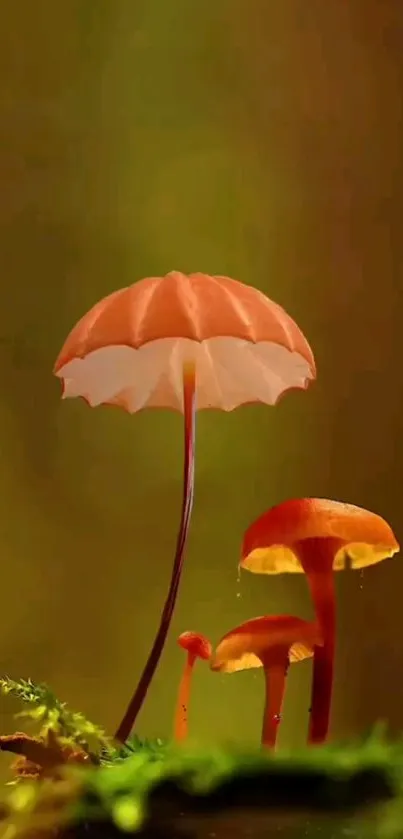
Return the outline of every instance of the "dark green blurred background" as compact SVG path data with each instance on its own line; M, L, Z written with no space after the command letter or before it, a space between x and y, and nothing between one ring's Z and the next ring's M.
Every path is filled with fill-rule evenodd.
M176 634L187 629L201 630L215 639L240 621L265 612L311 614L304 577L265 578L245 574L238 585L236 566L243 529L261 510L289 496L316 494L358 503L385 515L401 539L403 300L402 265L403 9L401 0L206 0L17 0L0 3L0 253L2 304L0 312L1 550L0 671L49 681L59 695L111 729L118 723L148 653L167 586L179 512L182 468L182 423L174 413L150 412L131 417L119 411L91 410L79 401L63 403L51 366L72 324L102 295L145 276L175 270L226 273L261 288L288 310L305 332L316 353L319 382L306 393L290 394L277 408L247 407L230 414L199 415L195 511L182 588L168 647L139 722L139 734L169 736L183 654L175 645ZM338 576L340 619L333 733L343 737L385 716L396 730L403 727L403 567L399 557L365 572ZM195 680L190 724L195 738L255 740L260 736L262 685L259 673L220 678L200 665ZM286 744L303 742L306 733L310 663L291 669L282 740ZM11 729L10 705L3 702L3 727Z

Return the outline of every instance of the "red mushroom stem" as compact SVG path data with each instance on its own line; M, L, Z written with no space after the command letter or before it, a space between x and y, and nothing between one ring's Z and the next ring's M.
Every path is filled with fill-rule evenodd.
M262 661L264 668L266 687L265 709L264 710L262 734L262 745L274 749L276 745L277 737L280 721L285 689L286 679L289 665L288 650L279 649L276 656L273 656L274 650L271 650L266 659Z
M159 662L166 640L170 626L176 602L183 566L185 549L188 535L194 495L195 420L196 414L195 398L196 392L196 371L194 362L185 362L183 369L184 432L184 472L181 516L170 583L158 630L152 648L140 679L122 720L119 725L115 734L115 739L123 743L127 740L134 725L145 698Z
M323 639L323 647L314 647L313 671L310 721L308 739L310 744L317 744L325 741L329 730L333 683L336 623L336 604L333 565L335 555L341 544L337 539L313 538L302 541L298 544L298 555L306 574L316 615L321 631Z
M188 711L190 692L190 688L193 668L196 658L194 653L188 652L186 661L179 687L174 726L174 736L176 740L182 740L186 738L188 733Z

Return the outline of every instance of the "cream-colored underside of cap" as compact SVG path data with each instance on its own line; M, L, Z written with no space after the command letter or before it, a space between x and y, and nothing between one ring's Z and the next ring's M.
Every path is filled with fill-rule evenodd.
M262 662L258 656L249 652L239 652L237 658L234 650L233 654L234 658L227 660L225 658L221 659L219 653L212 663L212 669L217 670L222 673L228 674L254 668L259 668L263 667ZM313 650L302 643L298 642L293 645L290 650L289 657L290 663L295 663L313 656Z
M266 548L257 548L240 562L240 567L253 573L262 574L303 573L303 569L297 556L292 549L281 545L276 545ZM381 545L375 546L363 543L352 543L342 548L336 553L333 565L334 570L339 571L349 566L354 569L360 569L379 562L394 555L398 551Z
M274 653L274 662L283 649L285 656L288 649L288 658L291 663L299 661L312 656L314 645L321 642L320 632L316 623L308 623L300 619L286 616L280 616L276 618L264 617L253 619L245 623L225 636L218 644L211 662L211 669L229 673L251 668L262 667L265 659L270 660L270 655Z
M300 354L270 341L254 343L231 337L215 337L199 342L183 338L165 338L152 341L137 349L125 346L108 346L92 352L83 359L76 358L57 371L57 376L64 380L64 398L84 397L92 407L105 403L117 404L132 413L150 407L164 407L183 412L183 367L185 362L194 362L196 369L196 409L215 408L230 412L243 403L258 402L274 405L286 390L293 388L305 388L313 375L310 365Z

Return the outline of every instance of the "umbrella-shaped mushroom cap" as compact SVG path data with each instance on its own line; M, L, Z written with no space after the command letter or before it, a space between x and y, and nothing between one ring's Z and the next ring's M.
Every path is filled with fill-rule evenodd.
M280 647L288 648L289 662L294 663L312 656L314 646L322 646L322 641L318 625L293 616L283 615L281 616L264 616L248 620L225 635L218 644L212 658L210 666L212 670L224 673L230 673L263 666L262 657L267 655L271 648Z
M399 551L400 547L391 528L383 518L376 514L356 506L332 500L309 498L286 501L270 509L249 526L244 537L240 567L254 573L276 574L286 572L304 572L298 557L297 544L307 539L333 539L338 548L335 552L333 567L335 571L344 568L348 557L352 568L363 568L390 557Z
M193 655L204 660L210 659L212 652L212 647L210 642L203 634L201 634L188 631L181 634L178 639L178 643L184 650Z
M54 372L63 382L63 397L82 397L92 406L103 404L117 405L132 413L148 407L163 407L183 411L183 369L185 361L196 365L196 409L215 408L230 411L243 403L260 402L272 405L290 388L304 389L316 375L313 354L302 332L286 312L257 289L227 277L195 273L188 275L173 270L164 277L146 278L101 300L80 320L70 333L55 364Z

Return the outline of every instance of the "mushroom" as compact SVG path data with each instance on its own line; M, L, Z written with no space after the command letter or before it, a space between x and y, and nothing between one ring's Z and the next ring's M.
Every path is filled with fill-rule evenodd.
M286 501L268 510L250 525L244 536L240 567L251 572L269 574L306 572L317 620L325 643L314 651L313 677L309 742L318 744L326 739L329 726L333 679L336 618L336 609L333 571L342 570L348 561L354 569L361 569L393 555L399 551L399 545L390 527L380 516L353 505L330 500L309 498Z
M210 664L211 670L226 673L231 673L255 667L263 667L265 676L266 694L262 733L262 745L274 748L276 744L277 733L280 720L287 672L290 663L301 661L313 655L314 647L322 643L318 626L297 617L282 615L280 616L265 616L248 620L224 636L218 644Z
M79 321L67 337L54 367L54 373L63 382L63 398L82 397L90 406L113 405L133 414L147 408L164 408L183 414L184 458L182 505L169 586L152 646L137 685L115 733L115 739L124 743L134 726L161 658L174 612L182 574L193 506L196 427L196 412L213 408L229 412L243 404L260 403L275 405L285 392L292 389L305 389L316 376L315 362L311 348L297 325L283 309L256 289L227 277L196 272L186 275L178 271L171 271L163 277L149 277L112 293L95 304Z
M187 737L188 729L188 721L187 717L189 704L190 687L194 664L197 658L205 660L210 659L212 652L212 647L210 642L204 635L188 631L181 634L178 639L178 644L188 653L179 688L178 696L175 715L174 730L174 735L176 740L182 740Z

